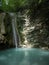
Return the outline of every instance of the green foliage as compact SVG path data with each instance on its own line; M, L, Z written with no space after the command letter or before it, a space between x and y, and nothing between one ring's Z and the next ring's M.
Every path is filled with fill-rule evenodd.
M13 0L15 1L11 0L2 0L2 7L3 11L8 12L14 12L18 11L23 7L26 5L26 0Z

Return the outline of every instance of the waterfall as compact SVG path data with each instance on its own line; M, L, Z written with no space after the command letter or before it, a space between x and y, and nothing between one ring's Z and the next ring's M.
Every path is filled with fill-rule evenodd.
M12 19L11 23L12 23L13 35L13 42L17 48L17 37L16 26L16 17L15 13L10 13L11 19Z

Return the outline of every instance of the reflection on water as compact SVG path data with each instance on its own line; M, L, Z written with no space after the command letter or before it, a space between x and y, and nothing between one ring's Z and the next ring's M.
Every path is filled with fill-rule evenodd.
M28 61L29 51L28 53L27 48L23 48L24 57L23 60L18 64L21 65L30 65L30 62ZM21 51L22 53L22 50Z
M45 52L41 52L41 55L47 55L49 54Z
M0 64L3 65L49 65L49 51L39 50L41 49L37 49L33 48L33 49L28 48L30 49L24 48L18 48L20 49L17 48L15 49L14 49L3 51L0 52Z
M25 60L24 60L18 65L30 65L29 61Z
M25 52L25 56L28 56L28 52L26 50Z
M12 54L8 54L9 58L11 55Z
M6 56L2 56L1 55L0 60L6 60L8 58Z

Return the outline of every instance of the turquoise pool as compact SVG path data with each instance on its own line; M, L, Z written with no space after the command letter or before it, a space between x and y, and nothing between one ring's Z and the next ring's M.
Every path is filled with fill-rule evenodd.
M30 49L24 48L17 48L15 49L10 49L2 51L0 51L0 65L49 65L49 51L38 49L34 48Z

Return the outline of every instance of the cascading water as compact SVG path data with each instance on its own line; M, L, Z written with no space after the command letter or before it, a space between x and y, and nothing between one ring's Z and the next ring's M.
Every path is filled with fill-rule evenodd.
M12 23L13 35L13 42L17 48L17 37L16 26L16 17L15 13L10 13L11 19L12 19L11 23Z

